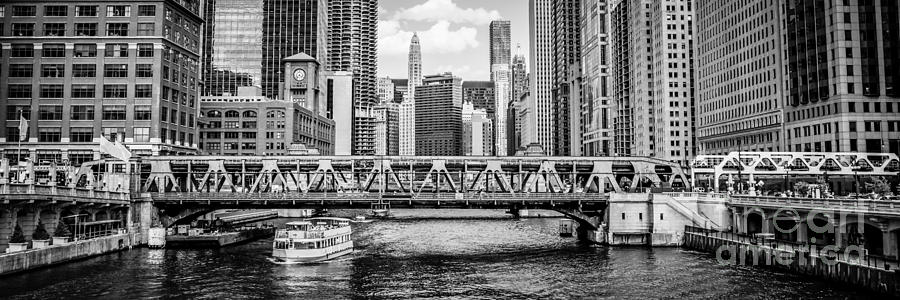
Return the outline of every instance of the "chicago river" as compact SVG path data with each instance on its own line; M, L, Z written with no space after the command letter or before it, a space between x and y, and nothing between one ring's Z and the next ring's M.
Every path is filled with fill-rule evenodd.
M604 247L581 244L573 238L560 238L557 232L557 219L504 220L500 212L478 212L469 219L433 219L426 216L435 212L420 211L396 219L353 225L356 252L335 261L310 265L283 265L270 262L271 238L231 247L209 250L155 250L139 248L7 277L0 280L0 297L8 299L51 299L63 297L119 299L172 298L239 299L268 298L343 299L374 298L467 299L630 298L850 298L867 295L856 290L842 289L840 285L757 267L720 265L707 254L675 248ZM278 219L279 225L290 220Z

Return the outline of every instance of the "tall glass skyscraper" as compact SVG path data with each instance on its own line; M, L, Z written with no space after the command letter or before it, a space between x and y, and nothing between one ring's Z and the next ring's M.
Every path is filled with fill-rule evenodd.
M279 83L284 79L282 59L302 52L316 58L324 65L326 61L327 0L206 0L203 63L204 80L203 95L208 96L235 95L239 86L256 86L261 88L264 96L277 99L279 92Z

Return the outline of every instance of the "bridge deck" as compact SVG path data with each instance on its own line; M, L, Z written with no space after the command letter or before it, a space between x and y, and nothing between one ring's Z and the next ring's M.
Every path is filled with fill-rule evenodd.
M131 198L129 193L102 191L87 189L63 187L19 184L4 184L0 186L0 199L5 205L14 202L57 201L64 202L89 203L127 205L131 204Z
M374 203L385 203L394 208L402 207L417 208L492 207L507 207L511 206L534 207L576 206L586 205L593 206L606 205L609 196L593 194L537 194L523 193L519 194L505 193L459 193L384 194L376 193L171 193L152 193L148 195L158 204L173 205L263 207L305 207L354 208L369 208Z
M731 196L729 204L733 206L751 206L755 207L779 209L828 210L832 210L855 213L862 213L874 215L891 216L895 217L900 216L900 202L896 201L886 201L863 199L826 199L804 198L769 197L755 196L744 196Z

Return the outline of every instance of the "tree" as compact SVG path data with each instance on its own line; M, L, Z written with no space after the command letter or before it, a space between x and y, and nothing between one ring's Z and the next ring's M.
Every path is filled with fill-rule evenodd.
M49 234L46 230L44 224L39 220L38 224L35 230L32 235L33 240L47 240L51 239Z
M60 219L54 233L54 237L69 237L71 234L66 223L64 223L62 219Z
M867 190L877 194L891 194L891 186L884 177L873 177L871 182L865 184Z
M17 223L11 236L9 240L9 243L26 243L26 240L23 232L19 224Z

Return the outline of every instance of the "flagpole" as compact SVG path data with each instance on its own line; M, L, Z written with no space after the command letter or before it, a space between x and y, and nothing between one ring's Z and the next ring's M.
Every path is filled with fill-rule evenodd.
M22 145L21 147L22 139L22 134L23 133L19 132L19 137L17 137L18 142L17 159L16 165L18 166L21 161L21 155ZM20 121L21 123L21 118L24 118L24 115L22 110L19 110L20 114Z

